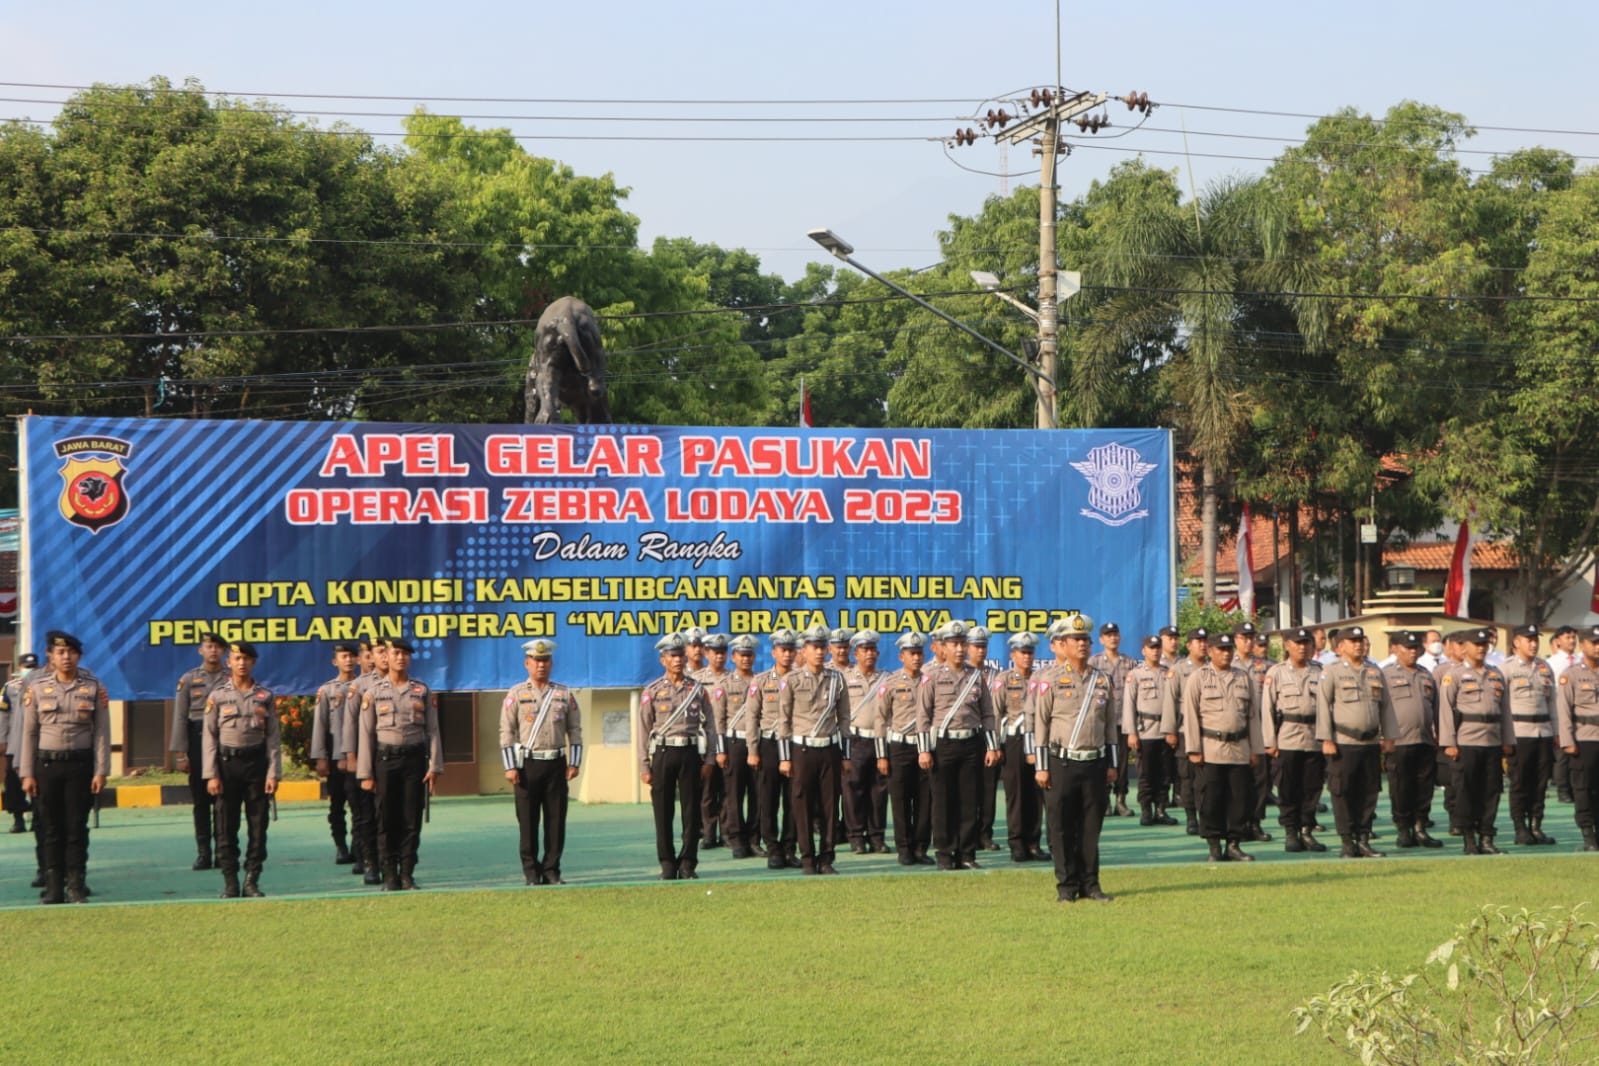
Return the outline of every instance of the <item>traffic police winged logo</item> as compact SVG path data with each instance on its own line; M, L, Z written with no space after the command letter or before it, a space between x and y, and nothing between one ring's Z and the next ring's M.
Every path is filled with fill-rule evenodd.
M1148 515L1148 510L1138 508L1141 501L1138 485L1145 477L1156 469L1156 465L1144 462L1138 451L1118 443L1110 443L1089 450L1086 461L1070 463L1086 478L1090 486L1088 500L1091 508L1081 509L1081 514L1110 526L1120 526Z
M57 457L65 460L59 471L65 483L59 498L59 509L64 518L95 533L122 520L129 511L130 501L123 482L126 469L122 462L131 454L132 444L115 438L85 436L56 441L54 447Z

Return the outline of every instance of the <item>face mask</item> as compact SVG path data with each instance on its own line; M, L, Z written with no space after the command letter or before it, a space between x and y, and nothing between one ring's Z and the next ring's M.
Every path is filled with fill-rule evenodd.
M1426 651L1431 655L1436 658L1442 657L1444 649L1442 642L1434 642L1426 645Z

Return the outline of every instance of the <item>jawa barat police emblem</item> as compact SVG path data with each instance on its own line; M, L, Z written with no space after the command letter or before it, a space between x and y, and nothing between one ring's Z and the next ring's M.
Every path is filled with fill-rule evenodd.
M124 481L127 470L124 463L133 450L128 442L108 437L81 436L55 442L54 449L58 457L65 461L59 471L65 483L59 501L60 511L64 518L95 533L122 520L128 513L130 502Z
M1120 526L1149 515L1147 510L1138 509L1141 499L1138 487L1143 478L1156 469L1156 465L1144 462L1136 450L1117 443L1111 443L1089 450L1086 461L1070 464L1086 478L1090 486L1088 501L1092 509L1085 508L1079 513L1112 526Z

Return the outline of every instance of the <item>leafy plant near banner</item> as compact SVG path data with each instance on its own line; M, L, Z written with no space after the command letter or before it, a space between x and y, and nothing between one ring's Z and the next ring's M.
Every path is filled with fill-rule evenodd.
M306 767L310 765L309 748L310 736L314 715L314 696L286 696L278 698L276 704L280 722L280 741L287 763L291 761L298 766Z
M1212 633L1231 632L1240 624L1251 620L1250 616L1240 609L1226 610L1214 604L1204 602L1193 596L1181 600L1178 609L1177 626L1186 641L1187 632L1198 627L1203 627Z

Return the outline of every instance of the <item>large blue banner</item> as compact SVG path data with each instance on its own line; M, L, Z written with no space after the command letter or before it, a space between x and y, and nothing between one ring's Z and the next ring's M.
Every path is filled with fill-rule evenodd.
M439 690L501 689L522 676L520 643L536 635L557 638L556 677L574 686L638 686L660 672L652 647L659 635L688 627L757 635L811 624L924 632L953 617L977 621L996 631L991 656L1003 659L1005 634L1041 630L1067 609L1120 623L1129 643L1170 620L1174 585L1171 446L1163 430L1036 431L736 429L669 427L285 423L27 417L24 427L24 616L35 647L48 627L70 630L85 642L84 660L116 698L166 698L207 630L258 645L260 677L284 693L311 691L329 676L332 642L403 634L418 646L412 670Z

